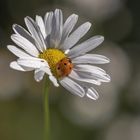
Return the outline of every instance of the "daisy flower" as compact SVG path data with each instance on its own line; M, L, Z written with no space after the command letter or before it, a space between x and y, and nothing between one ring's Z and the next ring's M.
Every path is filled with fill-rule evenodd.
M36 81L41 81L46 73L53 84L57 87L61 85L73 94L83 97L86 96L94 100L98 99L98 92L94 89L93 85L101 85L101 82L109 82L110 78L108 74L102 69L93 64L102 64L109 63L109 59L103 55L93 54L86 54L90 51L95 48L103 42L104 38L103 36L94 36L85 41L81 43L77 42L87 33L91 26L91 23L87 22L83 24L73 31L73 29L76 24L78 19L78 15L73 14L68 17L63 24L63 15L61 9L57 9L53 12L47 12L44 19L40 16L37 15L35 20L29 17L25 17L25 23L28 30L25 29L19 25L15 24L13 25L13 29L15 33L11 35L11 38L17 46L13 45L9 45L7 46L10 51L18 57L17 60L10 63L10 67L17 70L22 71L34 71L34 77Z

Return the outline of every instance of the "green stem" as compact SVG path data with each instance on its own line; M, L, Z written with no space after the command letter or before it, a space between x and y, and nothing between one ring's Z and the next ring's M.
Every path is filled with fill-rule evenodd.
M50 140L50 116L49 112L50 114L49 109L49 80L47 78L46 76L46 78L44 90L44 122L45 120L44 125L45 123L44 130L44 140Z

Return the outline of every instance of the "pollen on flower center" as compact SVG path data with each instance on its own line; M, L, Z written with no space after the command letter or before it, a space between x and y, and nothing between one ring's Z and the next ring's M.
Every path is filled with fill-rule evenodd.
M51 48L44 51L44 52L39 54L39 58L45 59L48 63L50 67L51 71L56 78L58 78L66 76L70 73L73 67L73 66L69 58L67 58L67 56L62 51L58 49ZM69 71L67 70L69 67Z

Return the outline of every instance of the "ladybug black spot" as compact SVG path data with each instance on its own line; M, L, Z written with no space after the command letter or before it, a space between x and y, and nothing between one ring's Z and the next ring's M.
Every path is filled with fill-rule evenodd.
M70 59L68 59L69 63L72 63Z

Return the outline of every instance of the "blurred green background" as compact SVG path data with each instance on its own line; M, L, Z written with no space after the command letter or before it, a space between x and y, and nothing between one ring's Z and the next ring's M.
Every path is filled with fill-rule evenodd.
M43 94L42 96L43 81L40 83L35 82L32 72L26 73L15 71L9 68L9 63L17 58L7 50L6 45L13 44L10 39L10 35L13 33L12 28L12 24L15 23L19 24L25 27L24 21L24 17L28 15L34 18L37 15L44 16L47 11L62 8L65 17L73 13L79 14L79 24L88 21L92 22L92 28L85 38L85 39L96 34L100 34L105 36L105 40L103 44L92 52L105 55L111 59L111 63L102 67L111 75L112 80L111 83L104 84L99 87L95 87L99 93L100 97L99 100L95 101L85 98L80 98L72 95L62 88L54 88L51 84L50 95L51 121L52 125L52 140L131 140L140 140L140 62L139 64L140 56L140 1L136 0L132 1L133 0L0 0L0 79L0 140L39 140L43 139Z

